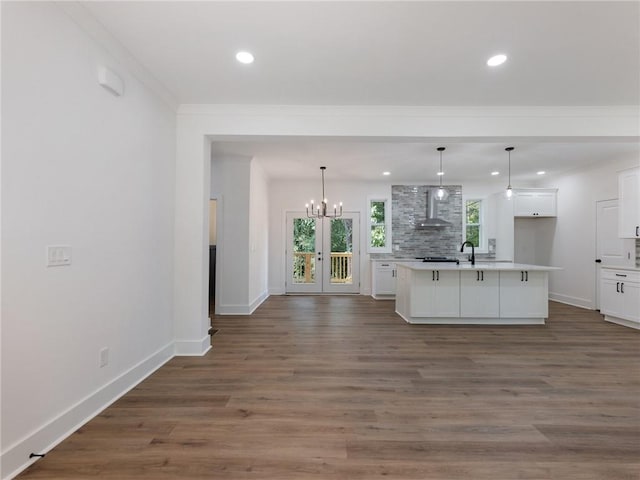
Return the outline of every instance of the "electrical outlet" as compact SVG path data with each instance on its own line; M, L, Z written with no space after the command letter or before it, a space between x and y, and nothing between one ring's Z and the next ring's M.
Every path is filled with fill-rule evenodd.
M109 347L105 347L100 350L100 359L99 357L100 363L100 368L105 367L109 362Z
M47 246L46 259L46 267L62 266L66 266L71 265L71 246L65 245L58 245L54 246Z

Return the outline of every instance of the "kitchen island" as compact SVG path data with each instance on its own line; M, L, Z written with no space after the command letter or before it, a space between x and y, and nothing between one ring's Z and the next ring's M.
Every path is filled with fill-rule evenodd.
M406 262L397 264L396 311L406 322L414 324L482 324L491 325L502 324L513 325L544 324L548 314L548 273L560 268L512 263L482 263L472 264Z

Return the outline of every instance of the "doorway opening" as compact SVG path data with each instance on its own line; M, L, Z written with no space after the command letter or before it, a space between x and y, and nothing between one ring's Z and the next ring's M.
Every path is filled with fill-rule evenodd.
M305 212L288 212L286 217L287 242L285 255L287 276L285 287L285 293L359 293L360 289L359 271L360 267L359 228L359 212L345 212L340 218L308 218Z

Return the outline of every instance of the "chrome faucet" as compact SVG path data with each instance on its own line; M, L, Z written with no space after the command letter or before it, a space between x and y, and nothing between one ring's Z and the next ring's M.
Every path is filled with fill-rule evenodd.
M470 259L471 261L471 265L475 265L475 249L473 243L469 241L466 241L462 244L460 252L462 253L464 250L465 245L470 245L472 249L472 251Z

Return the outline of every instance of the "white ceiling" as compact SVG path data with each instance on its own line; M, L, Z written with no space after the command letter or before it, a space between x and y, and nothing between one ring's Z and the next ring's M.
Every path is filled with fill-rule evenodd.
M182 103L301 105L535 106L640 105L640 2L365 2L243 2L83 2L94 17ZM323 164L342 177L357 179L379 179L383 170L393 171L390 180L433 179L437 163L436 144L412 143L315 141L276 139L268 141L217 144L216 151L257 157L271 177L310 178L318 175L316 168ZM626 143L543 143L515 145L512 175L530 175L543 168L552 174L600 161L639 155L638 144L627 139ZM482 180L492 169L506 170L505 143L458 143L450 145L444 155L446 177L458 180ZM253 65L240 65L233 56L240 49L250 50L257 58ZM493 69L486 66L487 57L499 52L509 56L506 64Z
M640 159L640 149L637 142L615 143L596 142L584 143L495 143L447 142L434 143L414 142L378 142L351 140L319 140L292 139L287 141L277 140L266 141L220 142L213 146L214 155L224 155L255 156L271 177L283 179L320 178L319 166L327 166L326 176L333 179L401 182L438 183L439 155L436 148L444 145L443 160L444 182L453 184L471 181L487 183L506 184L508 173L508 155L504 147L512 144L515 148L511 155L511 179L517 182L531 182L542 179L536 172L545 171L545 179L568 171L618 159ZM491 171L499 171L500 175L496 177L491 175ZM383 176L383 171L390 171L390 176Z

